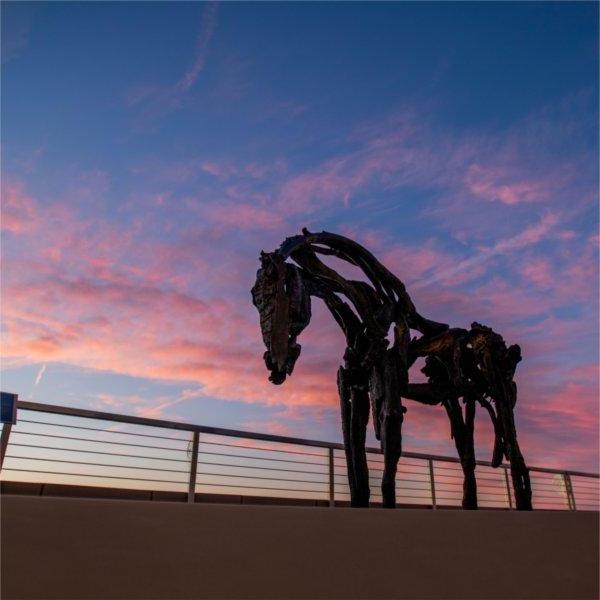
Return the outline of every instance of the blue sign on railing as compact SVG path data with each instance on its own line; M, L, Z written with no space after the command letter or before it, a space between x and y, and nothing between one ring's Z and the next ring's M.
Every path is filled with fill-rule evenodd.
M0 392L0 422L8 424L16 424L17 420L17 405L18 395L4 392Z

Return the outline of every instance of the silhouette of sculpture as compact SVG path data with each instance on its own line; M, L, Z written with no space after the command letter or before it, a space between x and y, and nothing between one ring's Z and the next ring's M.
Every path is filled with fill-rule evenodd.
M362 246L343 236L326 232L311 233L304 229L302 235L287 238L275 252L261 252L261 264L252 293L253 302L259 312L262 335L266 350L264 358L272 383L281 385L292 372L302 349L296 340L311 320L311 295L322 299L343 331L346 339L346 348L337 378L341 408L342 426L352 507L367 507L370 498L369 477L365 447L366 431L371 408L376 438L381 442L384 464L381 489L384 507L395 508L395 478L402 447L403 397L429 405L443 404L447 412L464 475L463 508L477 509L473 431L476 402L487 410L493 422L495 434L493 466L501 465L503 455L510 461L517 509L531 509L531 493L527 468L517 442L513 411L516 400L516 387L513 378L517 363L522 359L517 345L507 348L502 337L483 325L473 323L470 330L456 329L424 318L416 310L402 282ZM334 256L360 269L368 281L348 280L321 261L317 255ZM412 384L408 382L408 370L419 357L426 357L423 372L428 377L428 383ZM420 332L421 337L410 340L410 329ZM459 401L461 397L465 405L464 417ZM387 339L393 329L393 344Z

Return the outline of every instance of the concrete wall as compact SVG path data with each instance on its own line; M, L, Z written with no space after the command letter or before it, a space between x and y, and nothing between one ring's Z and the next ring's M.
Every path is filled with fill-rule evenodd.
M313 598L512 599L559 599L598 598L598 513L558 512L521 513L497 511L356 510L340 508L254 506L15 496L3 496L2 501L2 598L78 599L105 598Z

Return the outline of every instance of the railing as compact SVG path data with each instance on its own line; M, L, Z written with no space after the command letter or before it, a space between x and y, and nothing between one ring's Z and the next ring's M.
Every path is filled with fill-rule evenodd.
M13 426L3 452L5 456L1 478L6 481L71 484L79 486L105 487L187 493L188 501L193 502L198 494L210 494L314 500L333 505L347 503L350 499L343 446L335 443L240 431L44 404L20 401L18 405L18 423ZM397 478L397 501L402 506L437 508L460 506L462 494L462 473L459 462L456 458L405 452L400 461ZM554 510L599 510L599 475L587 473L530 467L534 508ZM478 502L481 508L513 509L513 496L509 467L492 468L489 462L477 461ZM383 461L380 449L367 448L373 503L381 502L380 487Z

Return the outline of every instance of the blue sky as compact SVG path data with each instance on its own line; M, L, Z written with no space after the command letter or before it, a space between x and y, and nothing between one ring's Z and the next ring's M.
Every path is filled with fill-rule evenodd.
M598 256L598 6L593 3L4 3L2 7L3 363L2 388L36 400L317 438L340 439L334 375L343 352L343 338L322 306L301 341L304 351L293 378L279 389L267 383L256 313L248 300L260 249L272 249L303 226L349 234L365 244L402 278L422 314L460 326L482 320L524 347L524 361L519 367L519 418L525 451L532 463L597 470ZM410 406L405 425L407 448L453 454L443 411ZM481 418L480 454L489 455L488 425Z

